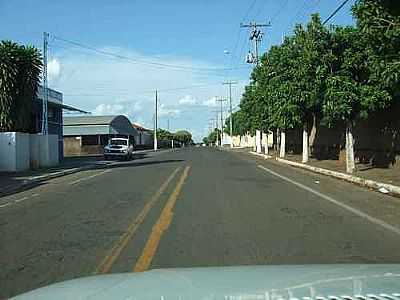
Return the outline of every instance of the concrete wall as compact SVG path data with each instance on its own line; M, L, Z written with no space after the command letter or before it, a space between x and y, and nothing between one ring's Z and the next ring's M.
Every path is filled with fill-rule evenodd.
M355 158L357 162L368 164L381 167L400 167L399 161L400 157L400 117L400 103L393 106L386 111L373 114L366 120L359 120L355 122L353 133L355 142L354 146L355 154ZM345 158L344 152L345 142L345 129L344 124L336 124L334 128L329 128L321 124L318 124L314 143L310 144L311 151L311 155L318 159L337 159L344 162ZM286 152L291 153L300 154L302 150L302 129L295 129L286 131Z
M63 142L64 152L64 156L69 156L80 155L81 153L81 137L64 137Z
M255 147L255 136L251 136L248 132L248 134L241 136L233 136L233 146L236 147ZM272 132L271 132L267 135L266 133L262 133L261 142L262 147L266 147L265 146L267 143L269 147L273 147L274 136Z
M16 161L16 170L25 170L30 168L30 134L24 133L15 133L16 139L16 148L15 146L16 152L15 151L16 155L15 157Z
M42 135L13 132L4 132L0 134L0 171L15 171L28 170L31 166L34 168L51 166L59 164L58 136L56 135L40 136Z
M105 148L101 145L81 145L81 137L64 137L64 156L75 156L88 155L103 154L103 148Z

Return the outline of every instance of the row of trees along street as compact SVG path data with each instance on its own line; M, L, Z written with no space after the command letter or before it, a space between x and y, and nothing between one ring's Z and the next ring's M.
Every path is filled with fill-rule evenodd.
M242 135L248 132L254 134L255 130L280 132L280 155L285 156L285 132L290 129L303 128L303 162L307 163L310 153L309 147L315 136L317 125L322 124L331 128L344 126L345 134L346 170L351 173L355 169L353 127L360 120L368 118L383 110L388 110L399 100L400 50L400 29L399 2L386 0L360 0L351 8L356 21L356 26L324 26L318 14L311 15L311 19L305 26L297 25L294 30L294 34L286 37L281 45L273 46L261 58L261 63L252 71L250 83L245 88L240 105L240 110L233 114L233 135Z
M192 137L191 133L185 130L176 131L175 133L172 133L167 130L163 129L157 129L157 137L160 141L161 142L170 142L172 141L177 142L182 145L188 145L192 143L193 143Z

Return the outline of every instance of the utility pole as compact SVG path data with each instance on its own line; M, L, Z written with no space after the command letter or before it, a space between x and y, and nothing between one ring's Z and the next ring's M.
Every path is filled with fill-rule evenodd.
M247 63L252 63L257 66L258 66L259 62L259 45L262 39L263 33L259 28L266 27L271 27L270 23L264 24L258 24L255 22L250 22L249 24L245 24L241 23L240 26L242 28L249 28L251 29L250 36L250 40L252 40L254 44L254 53L251 54L251 57L248 56L246 60Z
M47 67L48 61L47 63L48 57L47 59L48 53L48 41L49 33L45 32L43 34L43 89L42 110L42 121L41 132L44 136L48 134L48 106L47 108L48 102L48 76Z
M217 132L219 130L218 125L218 117L219 111L217 110L212 111L215 112L216 116L215 117L215 126L214 130L217 129ZM219 144L219 137L217 133L216 142L217 147ZM222 141L221 139L221 143L222 145Z
M221 116L220 114L221 120L221 127L220 146L222 146L223 134L223 102L226 101L227 101L227 99L221 97L221 98L215 100L219 102L220 102L220 112Z
M156 89L155 94L155 110L154 127L154 151L157 151L158 147L157 140L157 130L158 126L157 122L158 116L158 92Z
M230 116L230 135L231 139L230 143L230 147L233 148L233 127L232 104L232 86L233 84L237 84L237 82L233 81L226 81L228 82L224 82L223 85L229 85L229 98Z

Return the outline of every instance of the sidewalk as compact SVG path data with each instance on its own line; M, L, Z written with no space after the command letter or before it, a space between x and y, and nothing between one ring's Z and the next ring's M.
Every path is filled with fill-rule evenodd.
M104 166L112 162L104 161L102 156L83 156L79 157L66 157L58 166L34 170L30 170L19 172L0 172L0 196L6 195L21 189L26 188L33 184L53 178L63 176L84 170L86 169Z
M363 164L356 164L356 171L351 175L367 179L377 181L388 184L400 185L400 167L384 168L374 167L369 165ZM317 160L313 158L310 158L307 164L308 165L320 168L326 169L337 172L346 173L345 168L345 162L341 162L338 160ZM296 162L301 163L302 157L301 155L287 154L284 159ZM276 157L276 155L273 156Z
M235 149L235 151L246 152L253 155L274 160L278 163L286 164L295 167L305 169L312 172L329 176L363 186L382 193L389 194L400 197L400 167L384 168L375 167L363 164L356 164L356 171L352 174L347 174L345 171L345 163L338 160L318 160L310 157L308 164L301 163L302 158L301 154L297 155L293 154L286 154L284 159L278 158L275 150L270 150L268 156L266 156L262 153L257 153L253 152L253 149Z

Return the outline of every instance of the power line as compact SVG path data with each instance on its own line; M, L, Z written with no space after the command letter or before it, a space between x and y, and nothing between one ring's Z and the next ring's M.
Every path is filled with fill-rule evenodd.
M340 6L336 9L335 10L323 23L324 26L331 18L335 16L338 11L350 0L346 0L344 1L343 1L341 5L338 5Z
M200 88L212 86L220 85L220 83L211 83L213 84L196 85L181 87L165 89L158 89L159 92L165 92L181 90L196 88ZM99 97L104 96L104 92L103 94L97 94L85 93L83 94L64 94L64 96L69 97ZM151 90L147 91L143 91L136 94L137 95L154 93L154 90ZM127 90L123 93L119 93L118 95L132 95L132 93ZM115 92L111 91L109 92L112 92L115 96Z
M261 8L260 6L257 13L254 17L254 19L258 19L257 18L263 11L269 1L268 0L264 0L264 1L261 6Z
M277 16L281 13L288 3L289 0L285 0L285 1L277 11L271 19L271 23L273 23Z
M254 6L256 4L257 0L254 0L249 7L245 15L242 20L243 23L249 15L250 12Z
M60 37L53 35L54 40L58 40L67 43L104 55L109 56L128 61L139 64L142 64L152 66L160 67L173 68L179 70L189 70L196 71L213 72L217 72L236 69L237 68L209 68L193 67L178 65L168 64L144 60L136 59L115 53L98 49L94 47L86 45L82 43L70 40Z
M229 67L232 68L233 63L234 65L234 59L235 61L237 57L236 52L238 48L242 31L240 27L239 27L237 32L235 45L233 51L230 53L232 54L230 58L230 60ZM247 10L244 16L242 17L241 22L244 22L247 17L254 6L256 4L257 0L254 0L250 5ZM228 70L226 78L230 76L230 72ZM240 53L239 54L240 56Z

